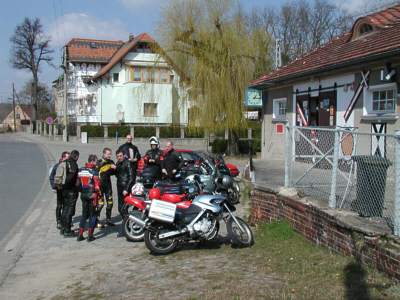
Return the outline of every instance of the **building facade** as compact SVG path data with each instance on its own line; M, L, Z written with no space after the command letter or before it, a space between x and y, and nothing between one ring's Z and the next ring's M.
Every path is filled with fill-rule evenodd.
M20 131L23 130L24 126L29 126L30 124L32 113L32 109L30 105L25 105L19 104L15 105L15 127L14 124L14 110L12 104L0 104L0 127L4 130Z
M285 66L261 77L252 83L250 87L262 90L263 98L262 153L262 159L282 159L284 155L285 139L285 125L310 126L332 128L345 128L352 129L357 128L360 132L381 133L391 134L400 129L400 103L399 99L400 73L400 6L396 6L380 12L360 18L354 23L351 31L339 37L334 39L324 46L313 51ZM373 149L369 145L365 149Z
M68 66L68 113L70 121L75 121L79 124L87 123L102 124L163 125L174 125L185 126L188 122L187 92L177 72L166 62L164 58L152 50L157 43L147 34L143 33L136 37L130 36L128 42L73 39L67 44ZM61 119L64 112L63 103L63 79L61 78L53 83L56 100L56 109Z

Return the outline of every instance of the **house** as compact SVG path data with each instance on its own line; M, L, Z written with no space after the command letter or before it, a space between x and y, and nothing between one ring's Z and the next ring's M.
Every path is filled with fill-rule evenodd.
M27 105L17 104L15 107L15 122L17 131L23 130L23 127L30 124L32 113L31 106ZM13 105L8 103L0 103L0 128L4 130L14 130L14 114Z
M283 158L285 141L284 136L285 124L301 126L311 126L331 128L358 128L359 132L382 133L393 133L400 128L399 84L400 80L400 4L393 7L359 18L355 21L350 31L332 40L325 45L284 66L258 78L249 85L251 89L262 91L263 108L262 141L262 159L276 159ZM378 144L383 145L382 141Z
M145 32L135 37L130 35L128 42L106 41L83 39L72 39L67 45L67 57L69 73L68 80L68 113L70 120L80 123L114 124L149 125L165 126L173 124L183 126L187 125L188 121L187 93L180 76L163 57L155 52L156 43L152 37ZM52 83L57 97L56 108L60 117L63 113L62 78Z

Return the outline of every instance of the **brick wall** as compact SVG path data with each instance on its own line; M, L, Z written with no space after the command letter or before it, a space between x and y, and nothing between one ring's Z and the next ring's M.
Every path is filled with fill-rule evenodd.
M309 199L300 197L295 194L287 195L287 194L263 187L257 187L252 191L251 202L251 214L250 218L252 223L280 220L287 220L295 230L314 243L325 246L337 252L348 256L353 255L363 263L373 266L397 280L400 280L400 240L387 232L378 230L371 227L368 220L360 218L354 213L346 212L330 209L325 205Z

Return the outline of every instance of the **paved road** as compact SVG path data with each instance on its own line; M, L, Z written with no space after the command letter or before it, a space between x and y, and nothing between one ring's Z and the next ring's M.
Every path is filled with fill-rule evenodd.
M46 162L39 147L35 144L19 141L8 135L0 135L0 228L0 240L4 237L15 224L23 215L29 207L41 189L44 179L47 174L46 166Z

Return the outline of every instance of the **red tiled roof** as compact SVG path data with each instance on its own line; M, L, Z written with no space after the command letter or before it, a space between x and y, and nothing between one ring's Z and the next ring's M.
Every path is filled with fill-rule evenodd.
M353 63L358 59L363 59L382 54L387 54L393 51L400 51L400 5L360 18L354 23L353 28L362 21L370 24L376 26L376 30L367 35L352 39L353 31L343 34L342 36L335 38L325 45L310 52L298 59L257 79L250 83L251 86L256 86L260 84L264 84L307 75L328 69Z
M110 41L104 40L88 39L74 38L67 43L68 55L68 60L74 62L84 62L103 63L107 63L116 51L124 44L123 41Z
M154 39L148 34L146 33L142 33L124 44L116 51L106 65L102 67L99 71L94 77L94 79L95 79L99 78L107 73L112 67L123 59L137 44L139 42L155 43Z

